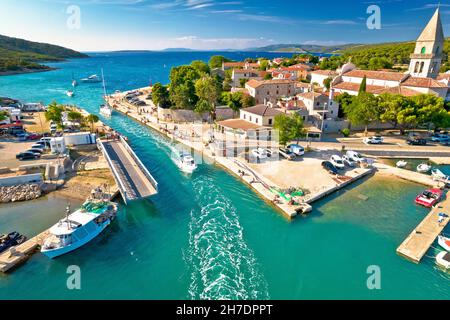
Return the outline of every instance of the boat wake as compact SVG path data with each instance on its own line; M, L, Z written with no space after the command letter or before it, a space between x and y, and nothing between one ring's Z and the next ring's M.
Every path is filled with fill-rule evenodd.
M193 189L200 209L191 211L191 221L189 227L189 247L183 256L191 271L191 281L189 289L190 298L194 300L200 299L205 300L260 300L269 299L267 283L260 271L252 250L248 247L244 239L242 226L240 225L238 215L230 200L225 197L210 178L203 176L193 180Z

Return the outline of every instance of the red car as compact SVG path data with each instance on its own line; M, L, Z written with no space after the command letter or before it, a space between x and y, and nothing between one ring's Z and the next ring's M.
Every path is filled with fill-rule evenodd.
M418 204L424 206L428 208L432 208L435 205L440 202L443 196L443 191L440 189L431 189L425 191L421 194L417 196L415 200L416 204Z
M42 138L42 135L34 133L35 134L30 134L27 138L27 140L32 140L30 141L38 140Z

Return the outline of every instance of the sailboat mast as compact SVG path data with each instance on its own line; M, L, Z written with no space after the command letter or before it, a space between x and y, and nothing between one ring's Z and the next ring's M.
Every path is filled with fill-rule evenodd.
M104 76L104 72L102 67L101 71L102 77L103 86L104 94L104 95L105 100L107 96L106 87Z

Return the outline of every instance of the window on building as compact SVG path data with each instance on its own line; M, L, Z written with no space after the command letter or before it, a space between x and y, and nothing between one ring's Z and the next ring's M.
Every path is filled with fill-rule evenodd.
M320 106L320 102L317 102L316 105L319 106Z
M421 52L421 54L425 54L426 52L426 47L422 47Z
M244 114L243 117L244 121L246 118L246 114Z
M257 118L255 118L256 125L257 124L259 123L259 119Z
M273 123L273 119L269 119L268 122L269 125L272 125Z
M418 62L416 62L414 72L417 73L419 72L420 63Z
M435 52L437 55L439 52L440 47L438 45Z
M421 62L420 67L420 71L418 72L422 73L424 68L424 62Z
M250 123L252 120L252 116L249 117Z

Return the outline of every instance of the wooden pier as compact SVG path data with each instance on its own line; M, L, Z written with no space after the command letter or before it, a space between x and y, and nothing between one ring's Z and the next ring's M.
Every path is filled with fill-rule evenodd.
M440 213L443 213L450 217L450 198L447 198L433 209L415 229L411 233L397 249L397 253L401 256L417 264L421 261L438 236L442 232L449 222L450 218L446 217L441 223L438 222Z

